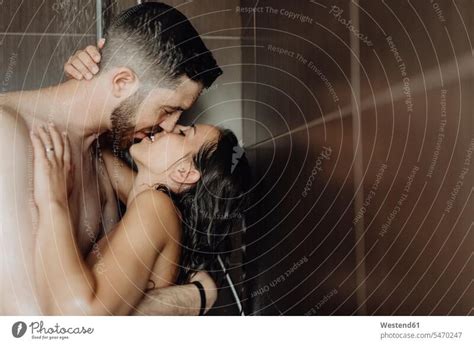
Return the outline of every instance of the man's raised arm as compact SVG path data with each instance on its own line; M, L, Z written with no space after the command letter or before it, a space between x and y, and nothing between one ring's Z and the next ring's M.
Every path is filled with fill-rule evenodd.
M200 293L196 285L192 284L175 286L151 290L143 299L137 307L133 314L134 315L183 315L194 316L199 315L201 303ZM215 284L211 277L206 272L199 272L190 280L200 282L204 288L206 301L205 314L213 305L217 298L217 289Z

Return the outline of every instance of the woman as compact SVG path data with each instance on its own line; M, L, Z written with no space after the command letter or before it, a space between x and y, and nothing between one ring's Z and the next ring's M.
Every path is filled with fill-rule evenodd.
M233 162L234 151L238 144L234 134L230 131L207 125L199 125L188 127L178 126L173 133L160 133L151 138L144 139L130 148L130 153L138 169L137 174L125 167L114 171L119 184L116 190L128 207L126 212L110 233L97 243L97 248L85 259L78 255L75 231L71 226L68 211L68 192L72 173L70 148L66 132L60 135L52 124L49 128L41 127L31 135L34 151L34 195L39 214L36 257L39 290L42 298L50 301L46 314L128 315L142 298L150 278L158 287L187 281L191 273L202 269L212 270L216 262L216 253L221 249L233 222L244 206L245 193L249 179L249 169L245 157L241 157L238 163ZM112 166L114 158L109 153L104 156L108 169ZM49 250L53 245L57 250ZM59 311L57 305L64 306Z

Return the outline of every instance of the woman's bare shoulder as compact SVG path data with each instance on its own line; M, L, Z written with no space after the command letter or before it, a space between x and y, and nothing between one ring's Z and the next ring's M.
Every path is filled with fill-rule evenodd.
M144 221L153 226L154 229L162 229L168 235L173 237L177 235L181 228L179 213L172 200L168 195L160 191L154 190L148 190L140 193L136 196L129 206L129 208L126 213L130 211L140 218L140 221Z
M158 205L165 206L173 206L173 210L174 209L174 205L172 200L170 196L169 196L165 193L161 191L152 189L148 189L148 190L143 191L136 195L133 201L133 202L143 204L150 203L148 202L157 203Z

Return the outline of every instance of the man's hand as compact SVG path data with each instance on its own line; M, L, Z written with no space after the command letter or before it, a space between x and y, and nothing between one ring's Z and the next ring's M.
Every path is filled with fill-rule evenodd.
M92 79L94 75L99 72L98 62L99 63L101 59L100 49L104 48L105 39L100 39L97 47L91 45L86 47L84 50L79 50L73 55L67 61L64 66L64 70L67 77L79 80L85 79L88 80Z
M155 289L149 292L136 308L132 315L182 315L195 316L199 315L201 301L198 288L193 284L187 284L185 285L174 286L165 288ZM211 277L205 272L198 272L190 281L200 281L205 290L206 298L206 308L205 313L207 313L217 299L217 289L215 284Z
M204 314L205 313L207 313L212 307L217 299L217 288L214 281L212 279L208 273L201 271L202 272L197 272L190 280L191 282L195 281L199 281L203 286L205 291L206 299L206 306Z

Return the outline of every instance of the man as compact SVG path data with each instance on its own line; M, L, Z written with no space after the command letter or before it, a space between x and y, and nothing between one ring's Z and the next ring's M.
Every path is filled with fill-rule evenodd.
M100 230L117 221L114 195L107 186L111 184L97 170L97 163L92 151L97 136L110 130L117 145L125 145L135 138L141 139L156 130L173 131L180 114L194 103L203 89L209 87L222 72L187 18L172 7L158 3L147 3L128 9L119 16L106 34L107 44L102 53L101 70L93 80L71 80L54 87L31 91L9 93L0 98L0 140L2 163L0 186L0 251L0 315L24 314L33 315L42 313L42 301L37 298L35 287L33 253L35 249L35 231L38 220L32 196L32 152L28 132L37 126L53 122L60 131L68 131L76 174L70 201L70 209L80 249L79 255L86 256L92 249ZM198 314L201 305L200 292L193 284L151 291L137 307L136 314ZM211 306L216 297L215 287L208 274L201 274L200 279L207 296L206 310Z

